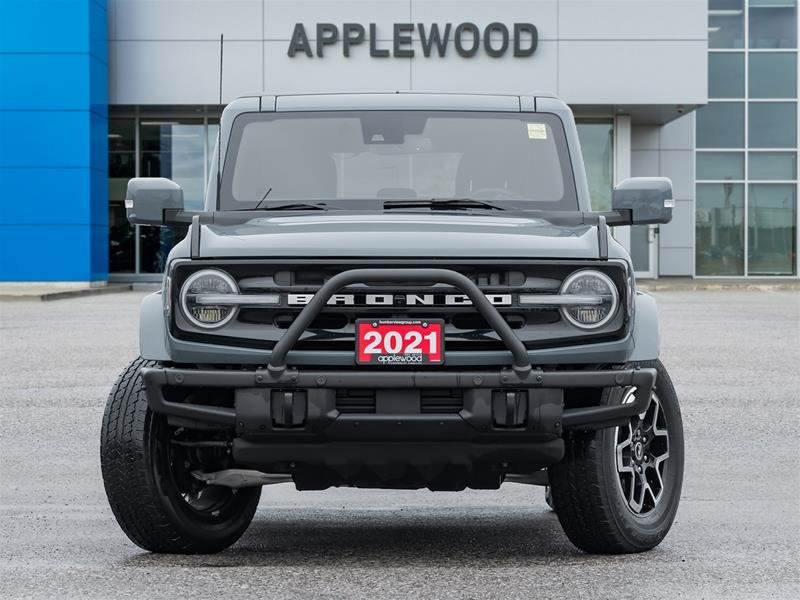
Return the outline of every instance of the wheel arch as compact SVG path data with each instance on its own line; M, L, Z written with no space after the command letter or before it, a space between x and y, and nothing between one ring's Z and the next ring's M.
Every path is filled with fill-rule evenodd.
M661 337L656 300L650 295L637 291L635 297L633 332L633 343L634 347L630 357L630 361L646 361L659 359L660 353Z
M144 297L140 306L140 329L139 333L140 355L144 360L166 361L170 360L167 342L168 338L166 319L162 297L162 292L158 291Z

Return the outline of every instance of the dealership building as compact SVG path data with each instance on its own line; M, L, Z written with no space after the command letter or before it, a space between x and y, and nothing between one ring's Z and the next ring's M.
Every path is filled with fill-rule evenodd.
M124 196L130 177L168 176L182 186L187 209L201 209L220 115L220 35L224 36L222 104L242 94L423 91L527 94L544 89L563 98L575 111L594 209L609 210L612 186L629 176L665 176L672 179L676 203L671 224L617 228L614 233L630 249L640 277L798 277L798 0L113 0L4 0L0 8L0 281L83 282L157 281L169 249L184 233L179 229L132 227L125 219Z

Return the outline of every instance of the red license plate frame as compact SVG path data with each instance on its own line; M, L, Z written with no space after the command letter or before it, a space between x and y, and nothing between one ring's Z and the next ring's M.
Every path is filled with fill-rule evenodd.
M444 319L356 319L355 324L355 353L356 363L360 365L399 366L444 365Z

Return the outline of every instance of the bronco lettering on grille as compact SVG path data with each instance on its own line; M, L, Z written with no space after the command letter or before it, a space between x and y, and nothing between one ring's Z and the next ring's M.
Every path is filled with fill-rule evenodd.
M328 300L328 305L353 306L359 305L368 306L466 306L473 304L466 295L460 294L364 294L360 295L352 294L336 294ZM290 306L303 306L309 303L315 294L291 294L286 294L286 303ZM486 294L487 299L495 306L512 306L512 294Z

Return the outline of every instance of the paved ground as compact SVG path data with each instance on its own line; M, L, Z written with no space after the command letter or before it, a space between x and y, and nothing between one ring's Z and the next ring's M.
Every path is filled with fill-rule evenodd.
M682 402L686 429L687 464L683 497L675 527L662 545L650 553L624 557L589 557L572 548L544 503L541 488L506 483L500 491L448 493L339 490L297 493L287 484L266 488L256 519L245 537L230 550L217 556L171 557L145 554L126 540L108 510L100 478L98 440L105 395L117 374L137 352L137 304L143 294L133 292L44 303L1 303L2 325L0 332L0 593L1 597L118 598L259 597L392 598L613 598L800 598L800 471L797 466L800 447L800 294L792 291L713 292L658 292L664 331L664 361L671 370Z

